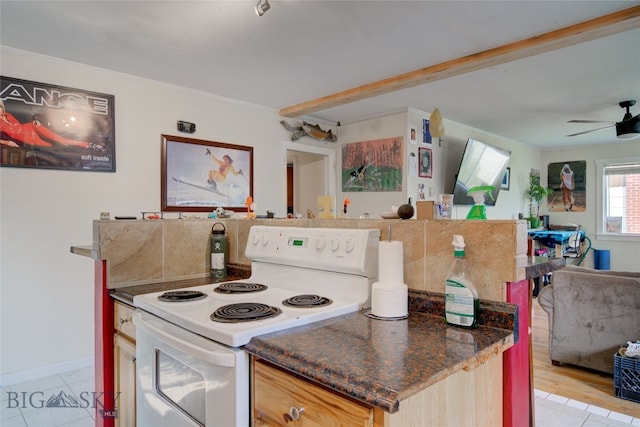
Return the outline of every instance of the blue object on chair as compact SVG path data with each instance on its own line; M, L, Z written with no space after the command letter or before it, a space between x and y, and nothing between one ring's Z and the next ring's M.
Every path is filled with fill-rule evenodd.
M610 270L610 250L603 250L593 249L594 253L594 265L595 269L600 270Z

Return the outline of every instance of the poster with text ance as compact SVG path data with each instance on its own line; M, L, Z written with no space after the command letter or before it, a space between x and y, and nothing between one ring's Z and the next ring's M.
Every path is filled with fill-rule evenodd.
M86 171L115 172L115 129L114 96L61 86L0 76L0 166L5 167L56 169Z

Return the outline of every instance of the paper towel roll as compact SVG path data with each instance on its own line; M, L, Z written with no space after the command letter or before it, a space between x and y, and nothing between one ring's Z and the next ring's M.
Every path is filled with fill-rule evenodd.
M403 274L403 241L381 241L379 244L378 281L384 285L404 285Z
M372 284L372 295L371 314L378 317L402 317L408 315L408 288L406 284L389 286L379 282Z

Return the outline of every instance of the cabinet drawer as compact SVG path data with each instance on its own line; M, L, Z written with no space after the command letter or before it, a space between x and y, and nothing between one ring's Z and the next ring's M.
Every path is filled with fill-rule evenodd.
M133 314L136 310L134 308L122 303L116 301L114 304L114 326L116 331L126 336L135 342L136 335L135 334L135 326L133 323Z
M310 426L326 427L333 426L374 426L374 411L371 407L333 392L255 359L254 368L254 407L255 425ZM297 411L300 418L295 420Z

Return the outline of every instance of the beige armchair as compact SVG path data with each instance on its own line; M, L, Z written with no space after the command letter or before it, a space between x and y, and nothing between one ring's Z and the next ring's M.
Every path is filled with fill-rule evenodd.
M640 272L621 272L598 270L574 266L567 266L553 273L552 284L544 288L539 294L537 299L540 306L549 314L549 355L553 364L567 363L613 374L613 357L619 347L627 342L640 339Z

